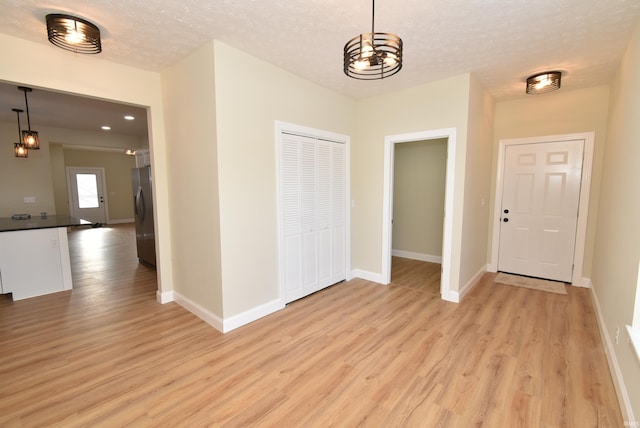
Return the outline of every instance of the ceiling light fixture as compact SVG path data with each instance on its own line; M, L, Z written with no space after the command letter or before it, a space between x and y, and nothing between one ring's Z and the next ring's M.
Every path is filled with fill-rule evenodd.
M32 150L39 150L39 136L37 131L31 130L30 123L30 118L28 102L27 93L32 92L32 88L22 86L18 86L18 89L24 92L26 109L28 124L28 130L23 130L21 134L22 136L22 142L27 149Z
M375 8L375 0L372 0L372 28L371 33L365 33L353 38L346 43L344 47L344 58L343 71L349 77L361 80L372 80L383 79L391 76L399 72L402 67L402 61L403 43L401 38L394 34L375 32L374 28Z
M135 117L131 115L125 115L124 118L126 120L131 121L135 119Z
M125 149L124 154L130 156L135 156L136 154L136 150L134 149Z
M101 125L101 129L107 131L111 130L111 127L106 125L102 126Z
M562 73L559 71L548 71L528 77L526 83L526 94L541 94L557 90L561 87L561 77Z
M22 134L20 124L20 114L24 110L14 108L12 111L16 112L18 125L18 143L14 143L14 153L15 157L24 158L28 158L28 151L22 141Z
M48 14L46 18L48 36L48 40L53 44L63 49L77 53L88 54L97 54L102 51L100 33L100 31L97 26L90 22L81 18L63 14Z

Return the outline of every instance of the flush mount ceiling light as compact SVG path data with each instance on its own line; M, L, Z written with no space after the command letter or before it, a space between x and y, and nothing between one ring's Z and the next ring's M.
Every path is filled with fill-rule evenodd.
M402 57L403 43L401 38L394 34L375 32L374 28L375 8L375 0L372 0L372 29L371 33L365 33L353 38L346 43L344 47L344 61L343 70L346 75L352 78L363 80L372 80L383 79L391 76L399 72L402 67Z
M53 44L63 49L77 53L90 54L98 54L102 50L101 46L100 31L97 26L90 22L81 18L63 14L48 14L46 18L48 36L48 40Z
M22 142L27 149L32 150L36 150L40 149L39 144L39 136L37 131L31 130L30 123L29 107L28 104L27 93L32 91L30 87L19 86L18 89L24 92L25 96L25 101L26 109L28 124L28 130L23 130L21 134L22 136Z
M24 110L14 108L12 111L16 112L18 125L18 143L14 143L14 153L15 157L24 158L28 158L28 151L22 141L22 134L20 124L20 114Z
M526 83L526 94L541 94L557 90L561 87L561 71L548 71L528 77Z

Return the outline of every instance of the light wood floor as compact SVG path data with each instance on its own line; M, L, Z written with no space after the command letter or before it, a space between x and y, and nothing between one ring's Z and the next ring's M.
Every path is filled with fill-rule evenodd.
M458 305L441 301L436 293L416 289L395 272L393 286L382 286L359 279L345 282L288 305L284 310L223 335L174 303L161 305L155 301L155 271L137 263L131 227L89 229L70 233L75 290L16 302L0 296L0 427L244 426L305 427L351 426L484 427L623 427L622 421L587 289L570 288L566 296L495 284L490 274Z

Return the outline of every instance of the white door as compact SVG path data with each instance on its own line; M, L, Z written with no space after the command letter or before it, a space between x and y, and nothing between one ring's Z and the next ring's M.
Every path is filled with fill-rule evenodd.
M282 218L281 239L282 251L281 255L285 296L285 303L298 299L342 280L346 279L346 154L344 144L295 135L282 134L279 150L280 187Z
M502 200L501 210L498 267L499 271L566 282L571 282L573 269L573 260L578 213L584 146L584 140L565 141L506 146L505 151Z
M92 223L107 223L106 206L106 192L104 168L76 167L67 167L67 174L70 214L74 217L90 221Z

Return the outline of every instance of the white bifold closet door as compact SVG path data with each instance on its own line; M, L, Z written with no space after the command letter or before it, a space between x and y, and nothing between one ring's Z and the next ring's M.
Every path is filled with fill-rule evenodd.
M284 134L281 140L280 157L280 172L282 215L283 275L287 303L346 279L346 208L345 203L346 167L345 144L296 135Z

